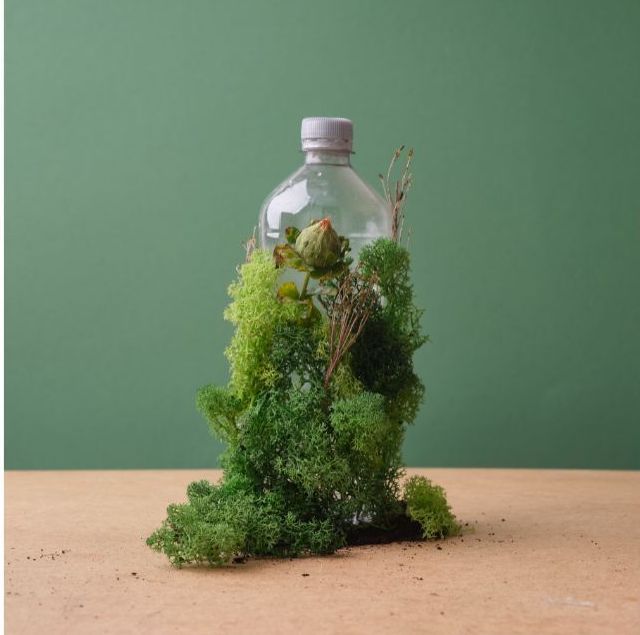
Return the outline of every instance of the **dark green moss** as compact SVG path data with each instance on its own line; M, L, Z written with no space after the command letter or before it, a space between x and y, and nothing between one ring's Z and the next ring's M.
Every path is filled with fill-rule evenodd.
M353 372L367 390L384 395L389 416L400 424L412 422L416 416L424 395L424 387L413 367L413 353L428 340L421 334L420 323L422 311L413 304L413 291L410 279L410 257L406 249L389 239L380 239L369 245L365 246L360 255L360 264L365 275L376 275L383 299L375 313L368 321L360 337L351 351Z

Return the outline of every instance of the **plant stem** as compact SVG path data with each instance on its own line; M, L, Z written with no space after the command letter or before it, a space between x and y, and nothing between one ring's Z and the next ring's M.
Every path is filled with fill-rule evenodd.
M301 300L306 298L307 289L310 278L310 272L307 272L304 280L301 292L300 297Z

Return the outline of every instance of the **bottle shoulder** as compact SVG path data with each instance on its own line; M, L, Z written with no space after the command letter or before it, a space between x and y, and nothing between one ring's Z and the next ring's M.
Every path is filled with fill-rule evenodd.
M331 208L343 205L353 212L364 206L371 213L386 213L388 209L387 203L377 191L373 188L350 166L338 166L319 164L309 165L305 164L293 172L276 187L264 200L261 207L262 212L275 208L281 208L290 213L303 208L312 201L317 205L326 205Z
M289 226L304 227L314 220L329 217L337 232L350 237L353 241L365 241L391 234L391 214L388 206L382 196L366 183L352 167L323 164L304 164L278 185L264 201L260 212L260 228L261 244L266 245L283 240L284 229Z
M302 200L305 198L304 193L306 189L304 185L305 180L303 166L293 172L273 189L262 202L261 209L263 213L275 201L279 201L286 205L288 199L292 202L296 199Z

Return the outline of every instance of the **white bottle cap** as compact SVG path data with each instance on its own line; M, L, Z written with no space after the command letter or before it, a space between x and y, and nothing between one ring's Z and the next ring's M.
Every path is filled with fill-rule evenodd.
M351 152L352 150L353 132L353 124L351 120L344 118L322 117L307 117L302 120L301 127L301 134L302 150L320 149Z

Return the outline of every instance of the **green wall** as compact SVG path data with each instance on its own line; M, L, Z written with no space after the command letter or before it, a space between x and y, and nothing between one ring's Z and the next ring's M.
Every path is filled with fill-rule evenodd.
M409 433L404 454L411 465L640 468L640 2L617 0L322 1L7 0L6 5L6 464L8 468L165 468L213 466L220 448L194 409L194 392L201 384L227 380L223 350L231 332L221 316L228 286L263 197L298 165L298 122L304 115L346 115L356 122L356 169L372 182L398 143L416 146L415 183L408 209L418 302L427 309L425 325L433 340L416 359L429 393L421 414Z

